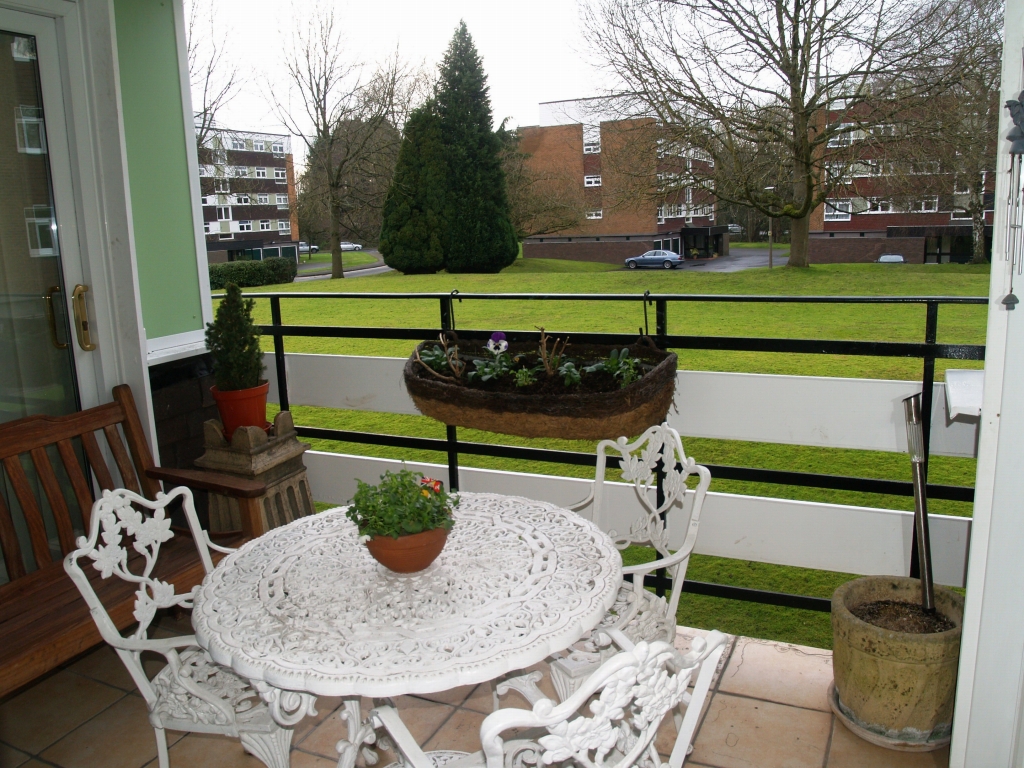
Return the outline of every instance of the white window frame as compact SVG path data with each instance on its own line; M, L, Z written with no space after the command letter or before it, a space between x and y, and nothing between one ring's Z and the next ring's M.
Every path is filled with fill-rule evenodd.
M16 121L16 137L17 151L23 154L38 155L47 154L46 138L44 121L41 108L21 105L15 109Z
M225 165L227 162L227 151L222 148L220 149L214 149L212 153L213 165Z
M226 194L230 192L230 183L227 177L216 177L214 180L214 192L218 194Z
M262 140L253 140L253 151L264 152L265 150L265 142Z
M892 201L884 198L873 197L867 199L868 208L862 212L869 214L889 214L896 213L896 209L893 205Z
M599 209L595 210L591 210L586 212L586 218L589 220L599 220L603 218L603 209Z
M280 167L274 167L274 179L277 181L287 181L287 172L286 168Z
M285 232L290 233L291 229L290 220L287 219L283 220L278 220L278 231L283 233Z
M208 235L213 233L211 228L212 222L204 221L204 234Z
M235 195L232 204L239 205L250 205L250 196L245 193L240 193Z
M824 221L850 221L852 214L852 199L830 199L825 201L824 216Z
M289 206L289 198L287 194L276 194L276 204L279 209L287 209Z
M231 206L217 206L216 213L217 213L218 221L231 221L232 217Z
M60 255L59 243L56 223L52 207L45 205L36 205L24 208L24 214L30 257L52 257ZM51 247L45 248L41 247L42 243L40 236L40 231L48 231Z
M914 202L912 211L916 213L935 213L939 212L939 201L938 196L932 196Z
M242 220L238 222L238 230L241 232L251 232L253 229L251 220Z
M602 187L602 179L601 175L584 175L584 187Z
M854 141L853 134L855 123L842 123L838 126L839 132L830 137L827 143L828 148L849 147Z
M236 166L232 168L231 175L235 177L247 177L251 175L252 169L248 167L244 166Z
M284 156L285 152L285 146L283 142L274 142L272 145L272 152L276 157L280 157Z
M684 218L690 215L688 208L685 204L676 203L674 204L664 204L658 208L658 217L661 219L676 218Z
M245 151L245 143L244 139L231 138L230 143L230 149L234 151Z
M264 205L269 205L269 193L257 193L257 204Z
M259 220L259 227L260 231L271 231L271 220Z
M255 167L255 178L267 178L267 169L264 167Z

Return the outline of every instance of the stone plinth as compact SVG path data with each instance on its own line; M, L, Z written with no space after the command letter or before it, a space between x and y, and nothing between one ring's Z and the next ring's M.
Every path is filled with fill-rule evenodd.
M269 435L259 427L244 427L236 430L230 443L225 440L221 423L215 419L204 423L205 453L194 462L201 468L262 482L267 486L267 492L256 501L263 533L298 518L315 512L302 455L311 446L298 440L290 412L282 410L276 417ZM241 513L236 499L211 492L209 499L209 525L212 533L242 530Z

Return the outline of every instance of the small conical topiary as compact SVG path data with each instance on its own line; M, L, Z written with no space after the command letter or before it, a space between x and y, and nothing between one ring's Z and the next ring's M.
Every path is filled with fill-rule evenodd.
M240 288L234 282L225 285L226 296L217 308L214 322L206 325L206 344L213 358L214 374L217 388L221 391L230 391L253 388L261 383L264 368L262 360L259 331L251 315L256 302L252 299L244 299Z

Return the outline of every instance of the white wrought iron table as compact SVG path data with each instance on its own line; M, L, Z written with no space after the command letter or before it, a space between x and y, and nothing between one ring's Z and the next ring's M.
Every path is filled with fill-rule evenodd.
M358 532L341 508L297 520L250 542L222 560L196 593L192 617L198 643L218 662L252 681L279 723L289 727L313 712L316 696L343 696L350 739L339 743L339 768L352 768L360 745L373 742L372 728L361 722L359 696L378 698L435 692L493 680L508 672L526 668L575 643L598 624L615 601L622 580L620 555L610 538L587 519L545 502L493 494L463 493L445 549L432 566L417 574L399 575L378 565L358 540Z

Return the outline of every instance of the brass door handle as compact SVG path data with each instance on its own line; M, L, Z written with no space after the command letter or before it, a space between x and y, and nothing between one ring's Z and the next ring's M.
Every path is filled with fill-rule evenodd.
M89 290L88 286L79 284L73 289L72 302L76 331L79 345L83 351L92 351L97 348L91 339L85 295Z
M55 285L50 287L46 294L44 294L43 298L46 304L49 325L51 336L51 342L56 349L66 349L69 345L65 342L60 342L57 331L57 326L53 302L53 293L63 292L60 286Z

